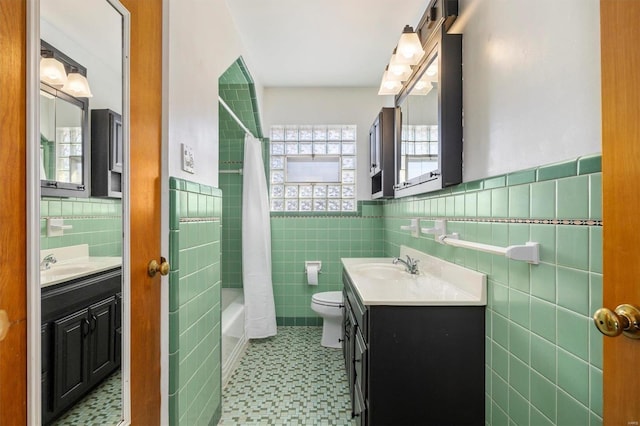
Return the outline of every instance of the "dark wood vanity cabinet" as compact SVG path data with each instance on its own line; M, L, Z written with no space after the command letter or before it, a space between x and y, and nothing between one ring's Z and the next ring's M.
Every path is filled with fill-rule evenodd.
M121 115L109 109L93 109L91 113L91 184L91 196L99 197L122 198L123 147L123 128Z
M395 108L383 108L372 124L369 132L370 152L370 170L372 198L377 198L392 197L394 194L395 169L394 160L395 156L394 151L394 134Z
M120 345L119 338L116 328L120 323L117 306L118 295L121 290L121 273L120 268L52 286L43 288L42 298L42 411L43 423L48 423L59 416L111 373L120 366L120 355L117 351Z
M344 291L343 348L352 404L352 414L360 425L483 425L485 420L484 406L484 372L485 306L419 306L363 305L347 273L343 272Z

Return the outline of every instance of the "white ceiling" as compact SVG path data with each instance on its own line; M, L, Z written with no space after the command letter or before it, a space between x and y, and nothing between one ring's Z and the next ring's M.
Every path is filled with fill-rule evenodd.
M430 0L226 0L250 59L249 64L251 75L266 87L375 87L379 85L385 67L405 25L416 26Z

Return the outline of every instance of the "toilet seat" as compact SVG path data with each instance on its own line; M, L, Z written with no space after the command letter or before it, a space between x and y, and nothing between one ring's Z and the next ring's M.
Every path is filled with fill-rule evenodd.
M312 299L312 303L319 305L331 307L341 307L343 304L343 295L341 291L331 291L318 293L313 294Z

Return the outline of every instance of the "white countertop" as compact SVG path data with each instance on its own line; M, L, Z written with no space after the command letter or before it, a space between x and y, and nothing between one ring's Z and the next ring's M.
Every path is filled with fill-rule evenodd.
M51 254L57 259L56 263L51 264L49 269L40 271L40 283L41 287L45 287L116 268L122 266L122 258L118 256L106 257L89 256L88 245L79 245L41 251L41 260L46 256Z
M419 273L415 275L405 272L403 264L392 265L393 258L342 258L342 263L352 282L360 298L365 305L447 306L486 306L486 275L425 254L403 246L401 252L401 257L405 258L407 254L420 260L418 264Z

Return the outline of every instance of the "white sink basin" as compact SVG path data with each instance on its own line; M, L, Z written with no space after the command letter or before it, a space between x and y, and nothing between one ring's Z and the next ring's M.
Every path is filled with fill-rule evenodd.
M401 305L424 306L436 305L445 306L478 305L486 306L486 275L401 245L401 259L408 255L418 260L418 274L407 273L404 264L392 264L393 258L343 258L342 263L364 305Z
M381 263L373 262L354 266L354 271L363 276L370 279L390 281L388 280L398 280L410 278L410 274L405 271L405 266L391 263Z

